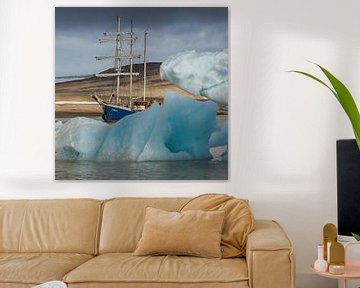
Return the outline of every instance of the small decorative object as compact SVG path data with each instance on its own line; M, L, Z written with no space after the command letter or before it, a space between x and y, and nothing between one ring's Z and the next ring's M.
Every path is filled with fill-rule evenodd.
M336 274L343 274L345 271L345 251L344 247L341 243L335 242L331 244L330 251L330 252L329 273Z
M324 251L325 249L326 251L327 259L328 264L330 264L330 249L332 242L329 241L328 240L326 249L324 247Z
M334 224L330 223L327 223L323 228L323 243L324 255L324 259L327 260L328 263L330 263L329 258L330 260L329 254L331 245L333 242L337 242L337 228Z
M326 262L324 259L324 246L323 244L319 244L318 247L318 257L314 264L314 269L321 272L327 272L328 266L327 260Z
M330 264L329 267L329 273L337 275L344 274L345 272L345 266L343 265Z

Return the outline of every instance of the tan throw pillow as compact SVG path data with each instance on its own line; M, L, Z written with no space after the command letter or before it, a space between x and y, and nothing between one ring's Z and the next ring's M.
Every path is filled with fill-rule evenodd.
M220 246L221 240L221 235L225 213L224 211L200 211L170 212L150 207L146 208L145 220L141 237L133 254L138 256L151 255L189 255L210 258L221 258L221 250Z
M225 214L224 226L222 234L221 246L223 251L222 256L224 258L241 257L246 256L246 243L248 234L254 230L254 218L248 204L248 200L240 200L228 195L220 194L203 194L191 200L182 207L181 211L196 210L200 210L215 211L220 210L225 211L226 215Z

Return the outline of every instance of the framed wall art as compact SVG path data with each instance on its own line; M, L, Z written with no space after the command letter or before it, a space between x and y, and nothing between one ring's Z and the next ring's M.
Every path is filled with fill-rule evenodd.
M56 7L55 15L55 180L228 180L228 175L228 19L228 7Z

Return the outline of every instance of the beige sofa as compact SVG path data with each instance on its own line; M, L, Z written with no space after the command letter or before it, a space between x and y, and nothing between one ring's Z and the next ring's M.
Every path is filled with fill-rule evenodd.
M283 229L275 222L267 220L256 220L255 229L248 237L247 252L246 258L221 259L211 259L183 256L133 256L133 252L141 235L145 207L150 206L171 211L177 211L190 199L184 198L117 198L104 201L88 199L44 200L0 200L0 287L28 287L51 280L61 280L67 283L69 287L106 287L135 288L139 287L156 288L239 288L243 287L262 288L294 288L294 260L292 244Z

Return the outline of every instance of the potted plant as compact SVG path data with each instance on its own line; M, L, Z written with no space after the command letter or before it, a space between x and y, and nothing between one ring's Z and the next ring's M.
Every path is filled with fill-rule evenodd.
M343 108L349 119L351 123L354 133L358 149L360 150L360 116L359 111L353 98L351 94L344 84L323 67L315 63L313 64L317 65L324 74L329 81L331 86L327 84L318 78L306 72L294 70L288 72L292 72L304 75L320 83L329 89L336 98L340 104ZM360 241L360 235L353 233L351 233L354 238L358 241Z

